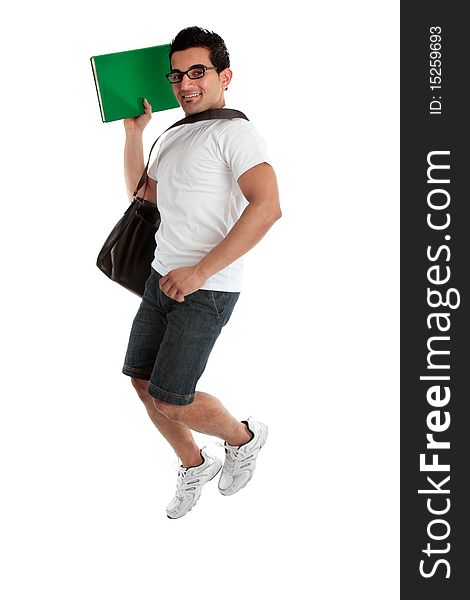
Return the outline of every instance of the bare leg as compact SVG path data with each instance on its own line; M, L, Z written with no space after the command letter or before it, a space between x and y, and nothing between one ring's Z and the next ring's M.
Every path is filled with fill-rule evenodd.
M228 412L217 398L207 393L196 391L194 400L191 404L183 406L178 406L154 399L155 408L162 412L172 421L188 427L195 431L219 437L231 445L240 445L246 443L253 437L245 425L236 419Z
M148 382L140 379L132 378L132 383L140 398L144 404L153 423L173 448L175 452L185 467L196 466L202 464L202 458L198 447L189 428L182 424L169 420L168 417L156 408L153 397L148 394L147 389Z

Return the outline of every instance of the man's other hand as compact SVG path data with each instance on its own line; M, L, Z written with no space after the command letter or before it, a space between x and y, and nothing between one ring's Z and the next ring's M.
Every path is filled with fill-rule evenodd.
M170 271L160 279L159 287L169 297L179 302L183 302L186 295L188 295L198 290L203 285L207 278L199 270L198 265L178 268Z

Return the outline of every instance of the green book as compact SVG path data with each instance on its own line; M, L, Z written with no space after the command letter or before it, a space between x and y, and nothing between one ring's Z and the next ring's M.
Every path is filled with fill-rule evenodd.
M144 113L143 100L145 97L152 106L152 113L180 106L174 96L172 89L164 75L170 71L168 54L170 45L168 44L145 48L90 57L103 123L131 117L135 117Z

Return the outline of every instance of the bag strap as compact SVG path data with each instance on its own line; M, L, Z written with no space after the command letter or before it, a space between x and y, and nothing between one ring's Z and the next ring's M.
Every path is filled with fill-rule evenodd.
M169 130L180 125L198 122L203 120L224 119L242 118L246 120L249 120L247 116L240 111L233 109L218 108L216 109L209 109L186 117L176 122L166 129L155 141L150 149L148 161L140 180L133 194L133 198L135 198L138 192L147 181L147 173L150 161L151 154L154 147L158 140Z

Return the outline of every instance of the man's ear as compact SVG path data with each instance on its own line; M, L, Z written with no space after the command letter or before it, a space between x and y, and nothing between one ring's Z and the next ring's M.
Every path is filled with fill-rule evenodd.
M219 77L222 84L225 90L226 90L232 78L233 73L232 72L230 68L226 68L219 73Z

